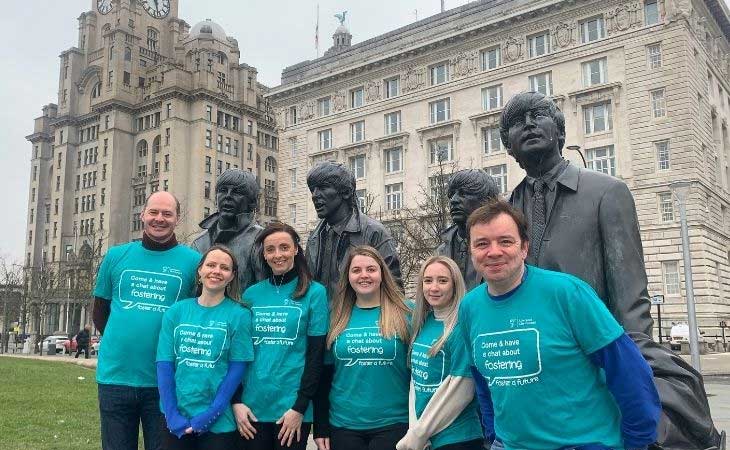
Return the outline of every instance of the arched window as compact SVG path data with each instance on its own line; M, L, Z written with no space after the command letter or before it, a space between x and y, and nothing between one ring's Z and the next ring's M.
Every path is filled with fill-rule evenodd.
M140 158L148 156L147 155L148 149L148 145L146 140L142 139L138 144L137 147L137 151L138 155Z
M160 149L161 136L159 135L154 138L152 147L153 153L159 153Z
M132 56L132 52L130 47L125 47L125 51L124 58L125 61L131 61Z
M147 45L148 49L155 51L157 51L158 41L158 33L155 29L150 27L147 31Z
M109 47L109 61L112 61L113 59L114 47L113 45Z
M100 81L96 83L95 84L91 91L91 98L96 98L100 96L101 94L101 82Z
M275 158L271 156L270 156L266 158L265 163L265 170L268 172L276 173L277 165Z
M227 62L227 58L224 52L220 51L217 55L218 63L222 65L225 65Z

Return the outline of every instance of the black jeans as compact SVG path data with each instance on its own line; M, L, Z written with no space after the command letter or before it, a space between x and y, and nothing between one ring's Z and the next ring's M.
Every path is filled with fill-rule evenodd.
M332 450L394 450L397 442L404 437L408 429L408 424L398 424L379 428L363 430L352 430L343 428L331 427L330 445Z
M89 357L89 345L83 346L78 345L77 350L75 357L76 359L80 355L82 351L85 353L85 358L88 359Z
M306 450L308 437L311 429L311 423L303 422L301 426L301 439L297 442L295 436L290 447L282 446L278 437L281 426L271 422L252 422L256 432L253 440L248 440L242 437L243 443L243 450Z
M140 422L142 426L145 450L160 450L164 429L162 425L164 418L160 412L159 401L159 393L157 387L134 387L119 385L98 384L98 394L101 428L101 442L103 450L138 450L138 436Z
M482 439L476 439L468 441L449 444L439 447L435 448L434 450L483 450L484 440Z
M241 438L238 431L224 433L216 433L208 432L197 435L185 435L179 438L168 432L163 441L163 450L240 450L241 446Z

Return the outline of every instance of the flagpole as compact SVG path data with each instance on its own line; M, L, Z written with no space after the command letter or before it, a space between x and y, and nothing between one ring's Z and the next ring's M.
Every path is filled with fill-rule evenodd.
M319 15L320 17L319 10L319 4L317 4L317 16L315 32L315 45L317 58L319 58Z

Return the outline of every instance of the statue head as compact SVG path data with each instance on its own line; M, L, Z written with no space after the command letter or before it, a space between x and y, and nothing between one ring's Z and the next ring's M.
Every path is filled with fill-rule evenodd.
M348 215L350 211L358 210L357 201L355 196L356 182L354 174L343 164L332 162L324 162L311 169L307 177L307 182L317 214L320 219L326 219L328 223L335 223Z
M482 169L465 169L454 173L449 181L448 190L450 213L453 221L460 229L465 230L467 220L470 214L479 207L488 201L498 198L500 190L495 180Z
M522 166L539 167L544 162L548 162L560 157L565 140L565 119L563 114L551 99L538 92L527 92L518 94L511 98L504 108L501 118L500 131L501 140L508 152Z
M230 220L242 213L251 213L256 210L260 188L254 174L250 172L239 169L228 169L219 176L216 183L216 203L221 217Z

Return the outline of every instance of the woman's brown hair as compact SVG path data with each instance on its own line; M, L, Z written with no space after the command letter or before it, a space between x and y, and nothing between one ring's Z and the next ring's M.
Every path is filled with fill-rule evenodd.
M207 257L212 251L218 250L224 253L230 257L232 262L232 268L233 278L228 284L225 289L224 295L229 298L237 302L240 302L241 292L239 274L239 268L237 260L235 256L229 248L220 244L215 244L206 251L204 252L196 269L196 279L200 269L204 264ZM196 296L200 296L202 293L202 283L199 278L197 282Z
M307 264L306 258L300 242L300 237L294 228L287 224L282 222L270 222L261 232L255 241L255 245L259 248L259 256L263 269L264 273L269 279L273 274L271 268L266 261L264 257L264 240L269 236L278 232L288 233L297 249L297 253L294 257L294 264L293 269L297 272L298 280L295 290L291 298L298 299L304 296L307 292L312 281L312 276Z

